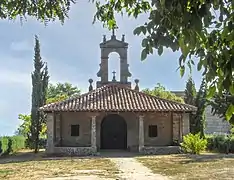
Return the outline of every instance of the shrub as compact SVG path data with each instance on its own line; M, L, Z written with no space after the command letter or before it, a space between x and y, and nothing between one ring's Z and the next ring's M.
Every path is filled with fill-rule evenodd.
M233 135L230 140L230 147L229 151L230 153L234 153L234 135Z
M22 136L13 136L9 138L12 140L12 152L16 152L21 149L24 149L25 147L25 138Z
M207 145L207 140L200 137L200 133L196 134L195 135L190 133L190 134L187 135L183 137L183 143L182 141L181 146L184 152L194 154L199 154L206 149Z
M232 152L230 153L234 152L234 138L233 134L232 137L229 137L225 135L209 135L207 136L206 137L206 138L208 142L207 150L214 151L216 151L220 153L227 153Z
M8 140L8 144L7 147L6 154L11 154L9 153L13 152L12 145L12 140L9 136Z
M0 157L2 153L2 143L0 138Z
M8 141L9 137L5 136L4 136L0 138L1 144L1 154L3 155L7 154L8 146Z
M21 149L25 148L25 138L21 136L13 136L11 137L7 136L3 136L5 137L0 137L0 154L3 155L8 155L8 154L16 152Z

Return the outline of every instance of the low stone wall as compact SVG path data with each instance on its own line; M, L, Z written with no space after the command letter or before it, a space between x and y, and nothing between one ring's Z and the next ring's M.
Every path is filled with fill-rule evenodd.
M54 147L53 150L52 154L68 155L71 156L83 156L96 155L97 153L97 152L96 148L90 147Z
M152 154L159 155L174 154L178 154L182 152L180 147L178 146L167 146L149 147L145 146L140 153L143 154L147 155Z

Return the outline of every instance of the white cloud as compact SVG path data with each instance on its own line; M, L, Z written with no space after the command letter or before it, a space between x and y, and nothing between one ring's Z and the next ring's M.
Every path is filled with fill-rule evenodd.
M26 85L24 86L30 87L30 82L31 84L30 80L31 80L30 74L17 71L15 71L7 69L1 69L0 72L0 84L19 84Z
M12 85L19 86L17 85L23 86L28 89L30 90L31 88L31 75L28 73L10 70L4 69L2 69L0 74L0 84L8 85ZM77 79L77 81L73 80L73 78L69 78L68 76L65 76L57 71L56 73L49 73L51 74L50 83L51 83L55 84L59 82L62 83L68 82L76 86L84 92L87 91L88 87L88 79L84 79L84 77L82 76Z
M32 60L30 59L15 58L2 54L0 55L4 60L2 65L0 68L0 85L5 85L5 87L20 86L30 90L31 92L31 72L33 71L33 67ZM50 83L55 83L55 84L59 82L63 83L64 82L68 82L76 86L84 91L88 88L88 80L89 78L87 77L78 70L77 67L68 64L64 61L65 62L58 61L54 59L49 59L43 56L43 58L42 56L43 61L47 62L48 64L50 79Z
M31 42L24 40L22 41L16 42L12 42L10 46L10 49L14 51L32 51L33 49L33 44Z

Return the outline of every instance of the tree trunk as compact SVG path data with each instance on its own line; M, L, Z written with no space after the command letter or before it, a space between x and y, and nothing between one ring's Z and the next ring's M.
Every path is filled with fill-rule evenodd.
M37 132L34 143L34 153L38 153L39 151L39 133Z

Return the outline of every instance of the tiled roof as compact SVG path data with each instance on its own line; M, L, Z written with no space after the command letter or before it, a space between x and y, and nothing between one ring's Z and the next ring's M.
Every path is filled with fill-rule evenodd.
M191 112L196 111L196 107L186 104L184 104L172 101L145 94L146 93L136 91L119 84L109 84L98 88L89 92L76 97L72 97L66 100L59 102L48 104L38 110L47 112L54 111L117 111L121 112L125 111L146 112L169 111Z

